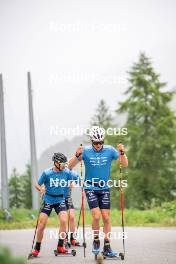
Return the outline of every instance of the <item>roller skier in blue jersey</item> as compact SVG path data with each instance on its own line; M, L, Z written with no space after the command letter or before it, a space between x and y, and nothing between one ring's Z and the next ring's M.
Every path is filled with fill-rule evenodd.
M98 255L100 251L100 247L99 232L100 227L99 224L101 216L104 224L103 228L104 236L104 244L103 251L105 256L110 257L116 257L117 253L112 251L110 244L109 234L111 230L110 215L110 193L108 185L108 182L110 175L111 162L114 160L121 161L122 166L128 166L128 160L124 152L124 147L121 143L117 146L117 150L113 147L108 145L104 145L105 132L103 128L102 128L96 126L91 128L90 134L90 138L92 145L83 147L81 146L76 150L76 154L71 159L69 162L69 168L71 169L82 159L84 162L85 168L85 172L84 187L89 207L92 213L92 226L94 237L92 252L96 255Z
M60 221L59 238L57 248L57 252L63 254L67 254L68 252L64 245L65 236L66 232L67 214L67 207L65 201L65 185L69 188L72 181L75 176L74 173L67 168L67 159L65 155L61 153L54 153L52 159L54 163L54 166L44 171L40 177L36 186L37 190L43 194L43 199L44 203L42 208L41 208L38 225L37 227L36 242L34 249L31 254L35 257L39 254L43 237L45 227L47 223L48 218L53 208L58 216L59 223Z

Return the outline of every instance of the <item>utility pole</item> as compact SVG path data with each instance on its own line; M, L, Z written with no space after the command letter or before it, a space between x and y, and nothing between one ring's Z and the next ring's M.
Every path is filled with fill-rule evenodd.
M8 209L9 207L8 187L8 182L7 169L7 165L6 146L6 142L5 123L4 106L4 102L3 85L3 81L2 74L0 74L0 136L1 154L1 185L2 203L2 208L4 209Z
M27 73L28 85L28 94L29 112L29 119L30 137L30 145L31 163L32 181L31 180L32 188L32 208L35 209L39 209L39 196L38 192L35 187L35 186L37 182L38 172L37 163L36 152L35 133L34 120L33 107L32 96L31 81L31 77L30 72Z

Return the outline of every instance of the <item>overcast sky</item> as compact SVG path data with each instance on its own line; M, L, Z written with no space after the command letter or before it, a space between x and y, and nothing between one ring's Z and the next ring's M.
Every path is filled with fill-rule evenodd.
M123 93L127 87L125 80L126 72L137 59L140 51L144 51L152 58L154 66L161 75L163 80L168 82L168 87L173 88L175 84L176 38L175 34L176 24L176 2L172 0L165 1L159 0L120 0L73 0L47 0L0 0L0 71L3 75L4 85L7 152L9 173L14 166L21 172L29 159L29 138L27 88L27 71L31 71L34 103L37 150L38 157L49 146L65 138L63 136L50 136L50 126L64 127L87 126L101 98L105 98L112 111L116 108L117 102L123 98Z

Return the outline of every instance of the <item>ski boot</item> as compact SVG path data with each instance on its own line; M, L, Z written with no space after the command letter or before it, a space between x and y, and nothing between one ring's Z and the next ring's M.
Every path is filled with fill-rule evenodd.
M41 242L36 242L34 249L32 249L30 254L28 255L28 259L35 258L39 255L41 247Z
M112 251L109 241L105 241L105 242L102 254L103 254L104 258L117 258L118 257L118 253Z
M60 256L58 255L62 256L64 255L71 256L76 256L76 251L74 250L70 251L72 252L68 252L68 250L63 246L58 246L56 250L54 250L54 255L56 256Z
M28 259L35 258L37 257L40 251L36 249L33 249L31 253L28 255Z
M76 234L72 232L71 234L70 232L70 244L71 246L75 246L80 247L84 245L80 245L79 241L76 240Z
M67 254L68 252L68 250L63 246L58 246L57 249L58 254Z
M100 242L99 238L95 238L93 242L92 251L92 252L95 256L95 260L96 260L98 255L100 252Z
M70 239L70 243L72 246L76 246L80 247L81 246L79 242L77 241L75 240L77 239Z

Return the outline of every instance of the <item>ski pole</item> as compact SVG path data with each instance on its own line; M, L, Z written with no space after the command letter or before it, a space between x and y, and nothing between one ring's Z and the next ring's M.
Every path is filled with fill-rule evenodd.
M122 175L123 177L122 170L121 155L120 156L120 160L119 158L120 163L119 167L120 171L120 204L121 210L122 216L121 214L122 229L123 237L122 235L123 243L123 251L125 257L125 246L124 231L125 233L124 228L124 199L123 195L122 180Z
M79 214L77 226L76 231L76 237L77 235L80 223L81 216L82 208L82 203L81 201L81 205Z
M82 208L82 202L81 200L81 205L78 219L77 226L77 230L78 230L80 223L81 216Z
M82 203L81 207L82 211L82 217L83 233L83 240L84 254L84 258L86 257L85 252L86 245L85 238L85 225L84 210L84 187L83 189L84 185L83 183L82 190ZM80 174L82 181L83 179L83 167L82 154L80 157ZM82 145L83 144L79 145L82 146Z
M77 230L78 230L80 223L81 216L82 208L82 203L81 201L81 205L79 214L77 226Z
M69 207L68 210L68 218L67 229L66 242L66 246L71 247L71 244L69 242L70 226L70 207L69 200L71 196L71 190L70 192L70 197L68 199L68 203Z
M40 208L38 213L37 220L35 228L33 240L32 244L31 253L29 253L28 258L29 259L30 259L32 255L32 251L33 249L36 236L38 226L40 214L42 208L43 194L42 194L40 198Z

